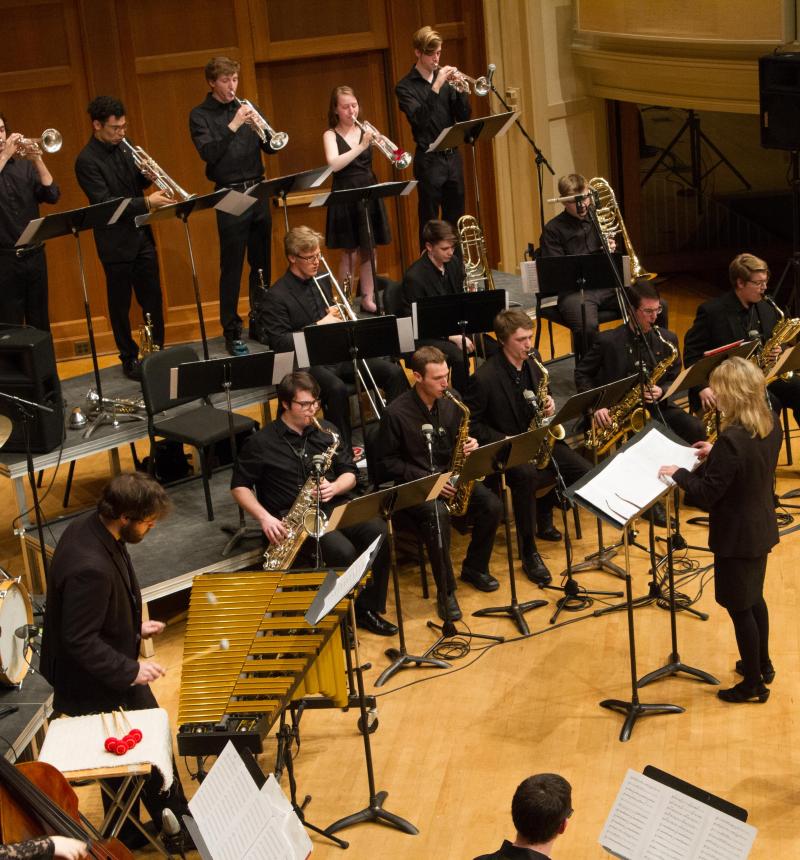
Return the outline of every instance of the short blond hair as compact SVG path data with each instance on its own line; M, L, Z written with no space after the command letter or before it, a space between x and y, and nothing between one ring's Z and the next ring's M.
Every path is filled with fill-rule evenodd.
M729 279L732 286L736 287L738 279L747 282L755 272L764 272L768 277L770 273L768 265L765 261L748 252L743 252L735 257L731 262L729 266Z
M303 253L307 253L319 247L324 237L319 233L311 228L306 226L299 226L291 229L287 232L284 238L284 249L286 257L293 256L298 256Z
M441 35L431 27L426 25L415 32L413 36L413 48L423 54L433 54L436 50L440 49L443 41Z
M767 404L766 384L763 373L754 362L735 356L725 360L711 371L709 383L714 392L718 407L722 415L720 427L723 431L732 425L738 424L748 431L752 437L766 438L772 430L774 423L773 412Z

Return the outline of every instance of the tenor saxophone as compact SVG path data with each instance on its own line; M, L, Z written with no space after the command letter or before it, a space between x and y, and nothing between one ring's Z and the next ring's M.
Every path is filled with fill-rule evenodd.
M289 511L282 521L287 533L286 537L279 543L269 545L264 554L263 570L288 570L308 535L316 538L322 536L327 528L328 518L324 513L320 512L318 523L316 513L317 502L316 493L316 479L314 475L309 475ZM338 448L340 439L338 434L323 427L316 418L312 418L315 428L332 436L332 443L325 451L320 473L325 474L329 469Z
M443 394L456 405L463 413L454 447L450 468L451 473L450 484L456 488L456 494L445 504L451 516L462 516L466 514L474 486L474 481L460 481L460 475L466 456L464 452L464 446L469 437L469 426L471 414L469 408L447 388Z
M555 442L564 439L566 435L565 428L561 424L551 425L551 419L544 416L544 406L549 393L549 373L542 362L536 358L535 354L532 350L528 356L538 368L540 373L540 381L537 388L536 397L537 404L534 409L534 413L529 426L529 431L546 426L548 431L533 461L538 469L545 469L550 461Z

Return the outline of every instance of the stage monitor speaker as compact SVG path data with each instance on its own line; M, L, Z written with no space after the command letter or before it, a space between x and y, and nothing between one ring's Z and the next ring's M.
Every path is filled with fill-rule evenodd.
M789 150L800 150L800 53L769 54L759 58L759 80L761 145L766 148Z
M30 407L31 417L28 424L32 453L47 453L60 446L64 432L63 406L60 382L57 372L51 333L32 328L0 329L0 391L52 408L53 412L46 412ZM18 407L4 398L0 398L0 414L7 416L13 423L12 433L0 453L25 453L25 437L23 424Z

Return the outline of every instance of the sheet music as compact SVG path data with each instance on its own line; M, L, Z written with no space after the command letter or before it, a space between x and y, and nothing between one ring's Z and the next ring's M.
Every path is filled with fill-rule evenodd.
M536 264L536 260L525 260L520 263L520 269L522 288L523 293L539 294L539 284Z
M607 852L628 860L733 860L745 860L749 855L757 829L691 797L633 770L628 770L600 836L599 842Z

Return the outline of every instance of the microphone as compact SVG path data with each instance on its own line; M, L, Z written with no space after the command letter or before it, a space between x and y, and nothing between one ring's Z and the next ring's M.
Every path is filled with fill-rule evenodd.
M28 625L26 624L16 629L14 633L15 637L26 640L35 638L39 633L39 627L32 625Z
M528 405L535 406L536 404L536 396L532 390L526 388L522 391L522 395Z
M312 456L312 467L316 473L321 474L322 472L325 459L325 455L321 454L316 454Z
M434 427L430 423L426 423L421 426L421 432L425 437L429 445L432 444L434 435Z
M181 828L175 813L169 808L164 808L162 812L162 831L170 840L172 846L169 850L176 850L180 855L185 860L185 854L183 848L181 834ZM179 838L181 844L178 845Z
M496 65L492 63L489 63L486 78L487 84L490 89L493 88L492 84L494 75L496 70Z

